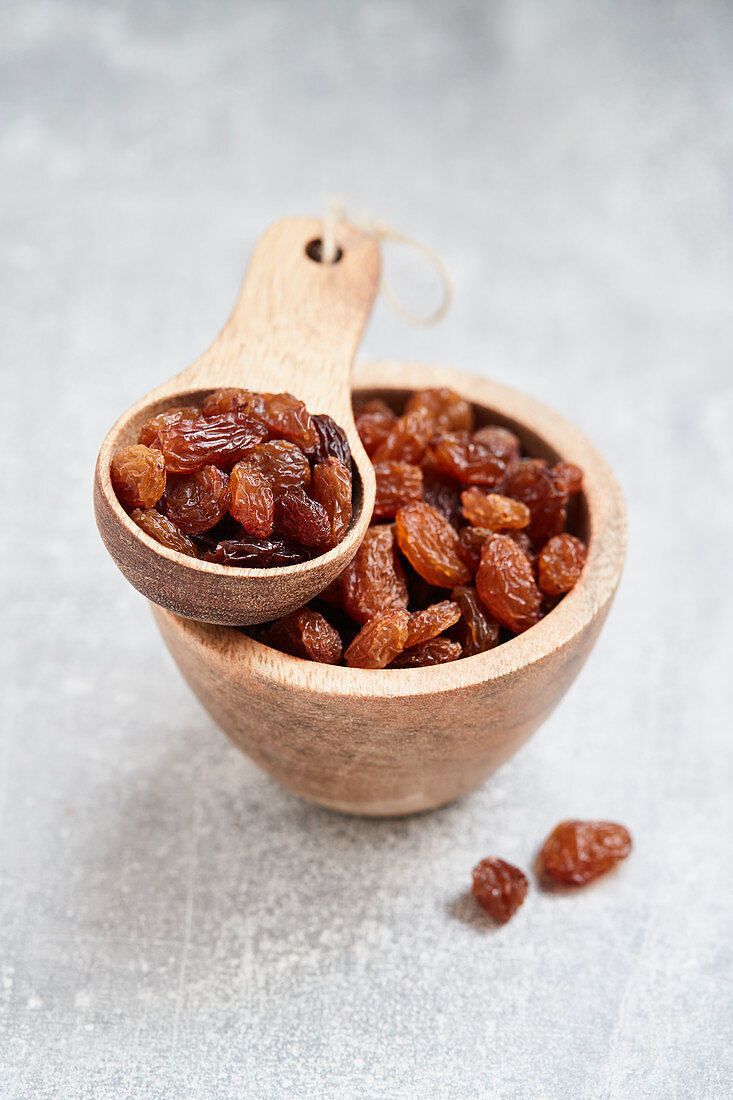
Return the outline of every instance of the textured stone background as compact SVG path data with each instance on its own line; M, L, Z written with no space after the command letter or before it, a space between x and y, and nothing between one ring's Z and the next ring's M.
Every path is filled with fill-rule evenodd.
M723 599L730 599L731 449L733 10L729 3L375 0L370 4L5 0L0 18L0 264L4 550L0 893L0 1094L5 1098L467 1097L536 1098L723 1097L730 1087L730 652ZM616 468L631 506L628 568L608 627L579 680L546 727L482 791L440 812L407 821L350 820L298 802L236 753L191 697L159 641L146 606L114 569L95 534L90 497L92 460L116 414L204 349L225 317L258 232L282 213L317 212L336 194L434 245L455 277L456 305L438 330L409 329L378 304L363 352L454 364L521 387L556 405L588 431ZM610 816L632 827L637 850L621 872L578 896L534 892L512 924L495 932L465 896L471 865L492 851L526 866L547 829L566 815ZM390 252L388 271L412 305L431 305L437 290L420 264Z

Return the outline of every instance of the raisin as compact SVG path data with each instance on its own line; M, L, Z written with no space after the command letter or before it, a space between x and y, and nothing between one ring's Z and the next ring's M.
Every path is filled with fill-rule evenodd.
M474 440L478 443L488 446L497 457L505 464L507 473L511 472L517 465L520 459L521 451L520 439L509 429L496 425L488 425L476 430L474 434Z
M278 534L311 547L325 548L330 545L331 533L331 524L328 514L321 504L308 497L302 489L290 489L275 499L275 529Z
M248 454L248 460L263 472L276 496L293 489L308 489L311 482L311 469L308 459L301 449L293 443L281 439L259 444Z
M117 452L111 461L110 472L112 484L121 503L129 508L151 508L162 496L166 487L166 471L163 457L159 451L140 444L136 444Z
M461 645L457 642L444 637L435 637L417 645L405 649L392 663L390 667L395 668L411 668L426 667L450 662L459 659L463 654Z
M372 520L389 519L393 518L398 508L410 501L421 499L423 490L423 473L419 467L409 463L390 460L385 462L375 464L374 469L376 477L376 499Z
M558 824L545 841L540 853L540 861L546 874L556 881L568 885L583 885L604 874L629 855L633 843L628 830L619 824L597 821L566 820Z
M542 595L535 581L531 565L523 552L509 536L495 534L487 540L482 549L480 566L476 576L476 586L481 600L497 621L517 634L524 631L539 621Z
M244 536L239 538L220 540L214 548L204 553L204 560L222 565L244 567L266 567L287 566L309 560L311 555L307 549L298 544L277 538L261 539Z
M498 622L486 611L474 587L458 586L450 594L460 609L461 615L458 631L465 657L489 651L499 643L500 628Z
M178 478L168 486L165 499L165 512L178 528L188 534L205 532L214 526L228 511L230 500L229 477L217 467L210 465L191 474Z
M338 633L322 614L304 606L266 627L259 638L262 642L284 652L325 664L336 664L341 660L343 646Z
M443 600L424 609L411 614L408 626L408 634L405 647L413 647L434 638L458 622L461 616L461 612L457 603L451 600Z
M567 494L557 486L542 460L523 459L504 485L505 494L522 502L529 508L531 518L526 530L531 539L543 541L562 530L566 519Z
M242 526L246 534L260 538L265 538L272 534L274 521L274 494L263 472L253 463L245 460L235 465L230 476L230 486L231 500L229 508L232 515Z
M586 545L580 539L568 534L560 534L550 539L543 548L539 556L538 565L538 576L540 588L549 595L559 595L570 591L575 585L581 573L587 557Z
M484 542L494 533L486 528L467 526L460 530L458 536L459 541L458 551L473 576L479 568L481 552Z
M473 525L493 531L515 530L526 527L530 520L530 512L527 506L521 502L495 493L487 494L473 486L463 491L461 495L463 516Z
M372 456L377 448L386 440L396 423L397 419L396 414L382 401L377 399L369 402L356 413L355 420L357 430L367 455Z
M407 413L422 409L432 417L435 427L435 431L448 432L473 429L474 423L473 409L470 403L448 388L434 388L415 391L408 400L405 407Z
M406 610L396 609L385 611L369 620L362 628L348 647L344 655L347 666L368 669L380 669L386 667L404 648L408 632L409 614Z
M415 570L431 585L450 588L456 585L468 583L471 575L459 552L458 534L441 513L425 502L416 501L399 509L396 515L396 533L399 546Z
M473 881L472 892L483 909L498 923L503 924L508 922L524 901L528 891L528 879L520 869L498 858L489 857L481 861L474 869L472 875Z
M535 570L537 561L537 555L534 551L532 541L527 533L523 530L507 532L515 543L523 552Z
M438 436L431 442L429 454L442 471L464 483L494 485L505 476L507 469L507 462L487 443L477 438L478 433L464 432L448 433Z
M554 465L550 471L551 476L557 487L560 491L568 495L572 495L581 491L583 480L583 474L581 469L573 464L561 461Z
M307 453L314 452L318 446L319 438L315 423L303 402L288 393L255 395L262 401L252 406L252 413L264 422L271 435L286 439L296 444Z
M355 556L341 575L343 607L359 624L364 624L380 611L391 609L406 609L408 602L408 590L405 575L397 557L393 529L387 525L369 528Z
M424 456L427 446L434 433L434 423L432 417L422 408L399 417L386 439L375 450L372 457L375 464L393 460L419 464Z
M132 519L145 533L165 547L189 556L198 557L198 552L193 542L176 527L174 523L155 509L143 509L136 508L130 514Z
M352 516L352 486L350 469L338 458L332 456L314 466L311 484L311 497L325 509L330 527L330 538L326 545L332 547L339 543L348 529Z
M323 461L330 457L338 458L350 472L352 458L349 443L344 432L329 415L325 414L313 415L313 420L317 435L317 441L316 446L311 456L315 464Z
M241 409L245 410L251 409L257 396L251 391L241 388L229 387L217 389L207 396L201 408L201 416L208 417Z
M159 433L171 426L185 420L196 420L200 415L198 409L188 406L161 413L151 418L143 424L139 434L139 443L159 449Z
M432 461L426 459L422 466L423 472L423 488L422 499L440 511L453 526L458 526L461 521L461 504L460 495L462 487L460 482L451 477L440 472Z
M221 468L229 469L267 436L267 428L240 409L231 412L179 422L159 432L159 444L165 460L166 469L173 473L191 473L215 463Z

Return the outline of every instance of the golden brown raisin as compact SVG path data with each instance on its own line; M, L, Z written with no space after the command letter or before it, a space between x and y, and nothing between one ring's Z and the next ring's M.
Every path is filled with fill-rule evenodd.
M369 456L373 456L374 452L388 437L396 422L397 418L394 412L382 402L375 402L371 404L382 407L367 409L356 414L355 419L356 428L366 452Z
M469 525L459 530L459 540L458 551L473 576L479 568L481 552L484 542L494 533L486 528L474 527Z
M444 637L435 637L417 645L405 649L392 663L390 667L395 668L410 668L427 667L450 662L458 659L463 655L460 643Z
M286 439L296 444L307 454L315 451L320 441L313 418L302 401L288 393L256 395L262 402L252 405L252 413L264 422L271 435Z
M166 487L166 471L163 457L159 451L140 444L136 444L117 452L112 459L110 470L111 481L117 496L121 503L129 508L151 508L162 496Z
M498 923L506 923L523 903L528 891L528 879L520 869L498 858L490 857L483 860L474 868L472 892L483 909Z
M366 669L380 669L389 665L404 648L408 631L409 611L397 609L382 612L369 620L362 628L348 647L344 655L348 666Z
M494 485L506 475L507 463L503 457L496 454L492 446L477 437L478 433L464 432L447 433L437 436L430 444L429 455L443 472L464 483Z
M526 527L530 520L530 512L526 505L518 501L495 493L487 494L472 485L461 494L463 516L473 525L495 531L517 530Z
M475 587L459 586L452 590L452 598L460 608L461 616L458 631L465 657L489 651L499 643L500 629L498 622L488 613L481 601Z
M352 459L349 443L344 432L329 415L325 414L313 415L313 420L317 435L317 444L311 456L314 463L322 462L331 457L339 459L350 472Z
M311 471L309 461L301 449L293 443L283 440L276 440L259 444L248 454L248 460L259 468L267 479L276 496L291 489L299 489L308 490L311 482Z
M393 460L419 464L424 456L426 448L434 433L434 423L432 417L422 408L399 417L386 439L375 450L372 457L374 464Z
M416 501L399 509L396 515L396 534L400 549L417 572L431 585L450 588L458 584L465 584L472 578L469 570L459 553L458 533L438 510L424 502Z
M190 534L197 534L211 529L228 511L230 500L229 477L215 466L210 465L193 473L177 478L168 485L165 498L165 513L181 531Z
M316 465L313 470L311 485L311 497L323 507L328 517L330 528L330 539L326 545L333 547L339 543L348 529L352 515L352 486L350 469L338 458L331 456Z
M583 885L604 874L629 855L632 845L630 834L626 828L617 824L599 821L566 820L558 824L546 840L540 852L540 861L546 874L556 881L568 885Z
M330 545L331 533L331 523L328 515L322 505L308 497L302 489L291 489L277 497L275 503L275 530L280 535L299 542L310 547L326 548Z
M517 634L524 631L539 621L542 595L535 581L531 565L523 552L509 536L495 534L484 543L481 555L481 562L476 577L476 586L481 600L496 620Z
M538 576L540 588L549 595L559 595L570 591L575 585L581 573L587 557L586 545L579 539L566 533L552 537L543 547L538 560Z
M152 447L158 447L158 437L160 432L177 423L184 420L196 420L200 415L199 410L191 406L186 406L161 413L151 418L143 424L139 434L139 443Z
M398 508L409 501L421 499L423 488L423 473L419 467L409 463L391 460L381 463L374 464L376 479L376 499L372 520L389 519L393 518Z
M461 612L457 603L451 600L444 600L419 611L412 613L409 620L406 647L416 646L437 636L458 622L461 616Z
M217 389L207 396L202 406L200 415L205 417L217 415L239 409L246 410L251 409L258 395L247 389L231 387Z
M245 460L235 464L230 476L230 486L231 500L229 508L232 515L242 526L246 534L259 538L265 538L272 534L274 521L274 494L263 472L253 463Z
M550 471L553 480L560 491L568 495L573 495L581 490L583 481L583 474L581 469L573 464L562 461L555 464Z
M143 509L136 508L130 514L131 518L145 533L165 547L189 556L198 557L197 549L191 540L176 527L174 523L155 509Z
M368 529L356 555L341 575L343 606L347 613L359 623L363 624L381 611L406 608L408 603L408 590L405 575L397 557L393 529L388 526L376 526Z
M164 456L166 469L173 473L191 473L213 463L223 469L229 469L267 436L265 425L248 415L246 411L236 410L231 412L190 420L180 421L161 431L158 436L160 448Z
M335 664L340 661L342 654L342 643L338 633L323 615L307 607L303 607L272 623L263 632L260 640L264 643L284 652L325 664Z
M566 519L567 494L557 486L543 460L523 459L503 487L505 494L525 504L529 509L531 517L526 530L531 539L543 541L562 530Z
M422 409L433 418L435 432L448 432L473 429L474 423L473 409L470 403L448 388L431 388L417 391L410 396L404 409L407 413Z
M505 464L507 473L511 472L515 468L519 461L521 453L521 446L519 438L509 429L496 425L488 425L476 430L474 434L474 441L488 447Z

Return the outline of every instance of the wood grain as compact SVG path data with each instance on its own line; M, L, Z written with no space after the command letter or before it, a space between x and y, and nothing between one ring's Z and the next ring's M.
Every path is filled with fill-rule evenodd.
M420 365L384 362L360 365L355 374L355 387L401 401L408 391L425 386L450 386L482 409L481 422L502 423L518 433L529 453L579 464L586 475L575 526L589 542L588 560L576 588L537 626L488 653L429 669L371 671L319 665L274 651L233 630L188 621L154 607L154 615L166 643L189 685L215 720L243 751L284 785L307 799L341 811L376 816L413 813L442 805L477 786L521 746L552 711L581 668L603 624L623 569L626 532L625 509L619 486L603 458L578 429L556 413L520 392L469 375Z
M240 296L224 329L211 347L191 366L147 395L120 418L108 434L99 452L94 481L94 500L97 523L106 547L127 579L150 600L179 614L210 622L236 625L262 621L296 608L327 586L351 560L363 537L373 509L375 485L373 471L354 427L350 395L350 368L378 288L380 260L378 243L363 231L342 223L335 234L343 257L332 265L316 263L305 254L306 245L319 235L322 224L318 219L292 218L275 223L261 238L253 253ZM265 570L226 567L190 558L162 546L139 529L119 504L110 481L109 468L114 451L136 442L140 427L149 417L178 405L195 404L214 388L236 385L258 391L291 392L303 400L311 412L331 414L347 434L355 463L353 518L349 531L340 545L309 563Z

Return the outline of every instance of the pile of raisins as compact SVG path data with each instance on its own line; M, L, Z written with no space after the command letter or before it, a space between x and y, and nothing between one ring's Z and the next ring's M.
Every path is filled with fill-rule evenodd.
M380 398L355 407L356 428L376 471L377 491L372 523L357 554L338 580L307 606L277 622L247 630L255 638L282 651L316 661L369 669L423 667L482 653L536 624L575 585L587 557L583 541L565 531L569 499L582 488L582 470L562 461L551 467L542 459L523 457L518 437L504 426L475 427L473 406L446 387L413 392L399 416Z
M167 548L226 566L269 567L304 562L337 545L347 532L352 516L352 460L346 435L329 415L310 415L303 402L289 394L264 394L230 387L212 392L200 407L177 408L153 417L142 426L138 443L116 453L109 472L117 497L143 531Z

